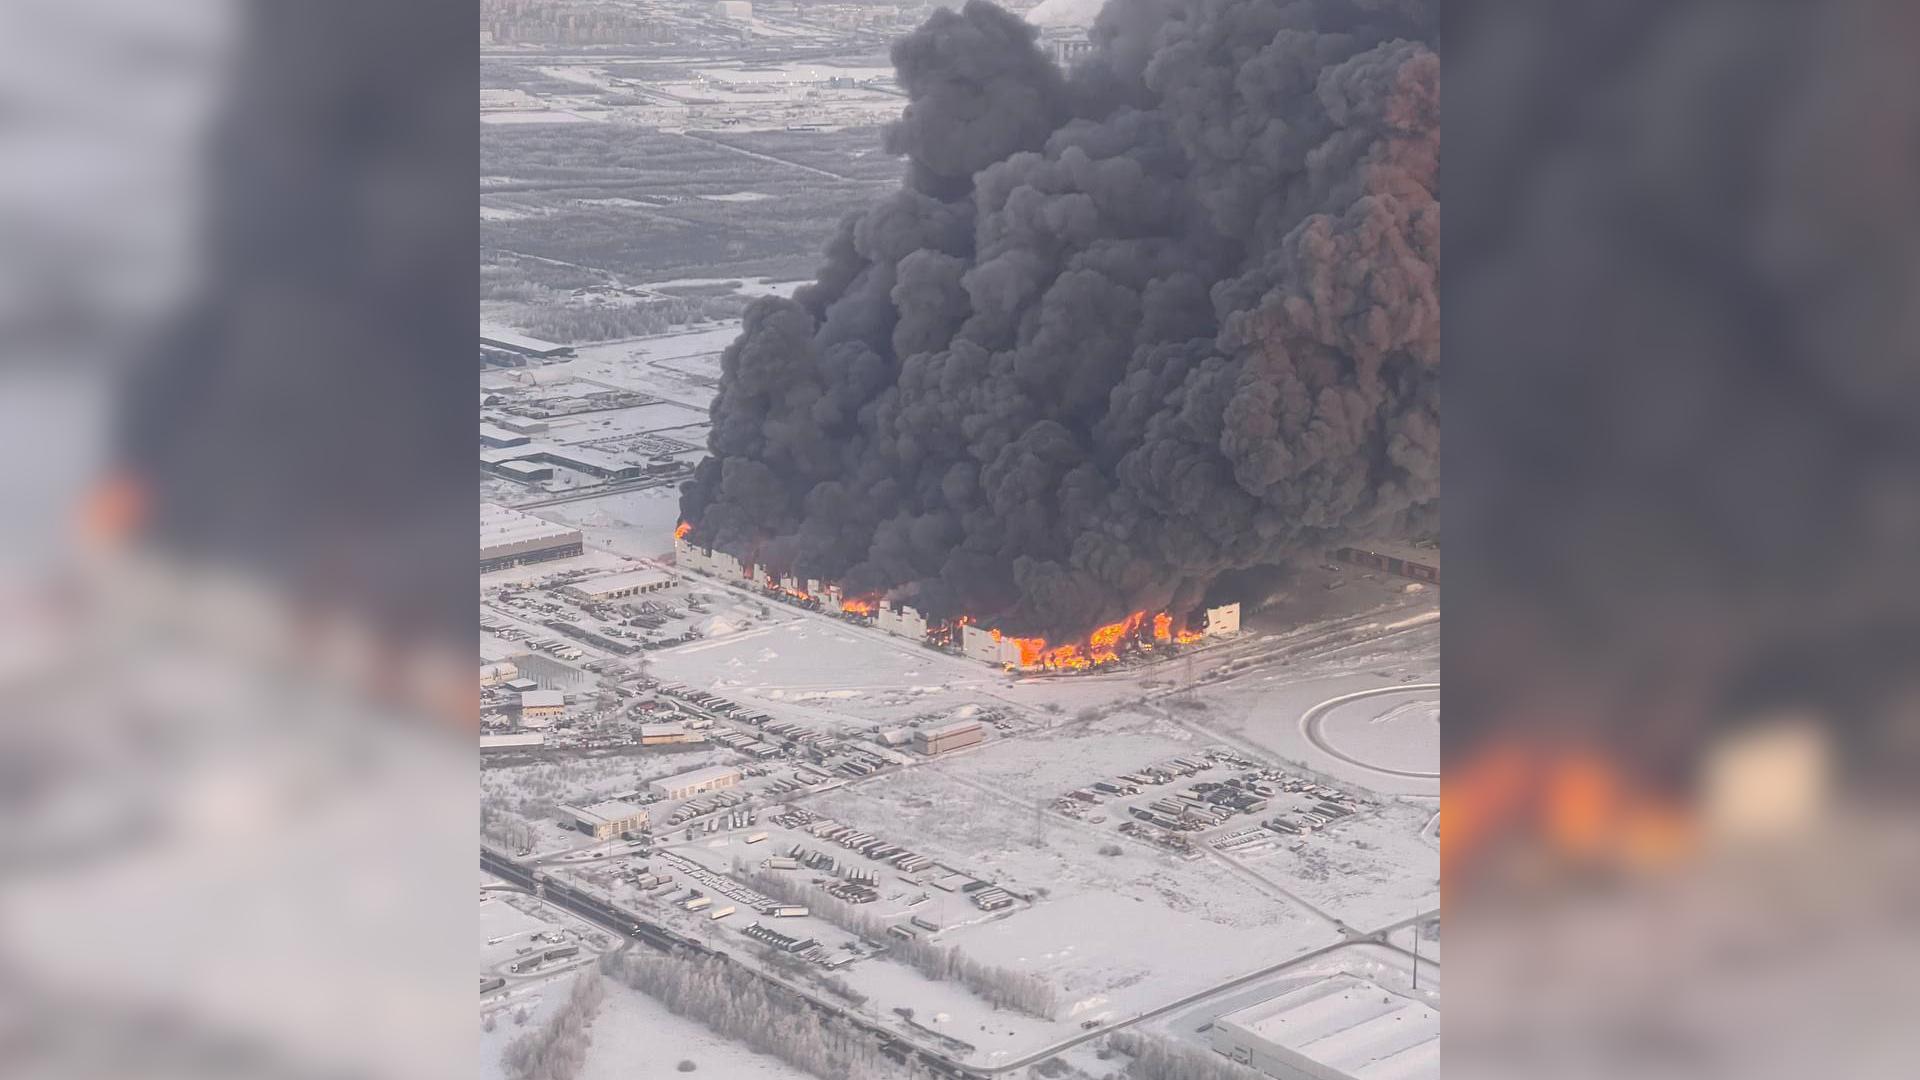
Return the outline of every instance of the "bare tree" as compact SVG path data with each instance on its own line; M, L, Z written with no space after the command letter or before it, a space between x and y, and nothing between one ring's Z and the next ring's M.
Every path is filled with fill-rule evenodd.
M1209 1050L1134 1031L1114 1031L1108 1038L1109 1045L1132 1058L1127 1074L1134 1080L1266 1080L1264 1074L1237 1064Z
M502 1060L508 1080L571 1080L583 1065L590 1040L586 1030L605 997L605 986L599 975L588 971L576 977L567 1000L549 1021L539 1029L517 1037L504 1050Z
M992 1004L1044 1019L1053 1019L1058 1009L1057 993L1047 981L1039 976L979 963L950 948L922 938L892 940L888 952L931 979L957 981ZM806 905L810 912L845 930L876 941L889 940L889 923L854 905L825 894L793 876L752 867L736 859L732 875L761 892L785 902Z

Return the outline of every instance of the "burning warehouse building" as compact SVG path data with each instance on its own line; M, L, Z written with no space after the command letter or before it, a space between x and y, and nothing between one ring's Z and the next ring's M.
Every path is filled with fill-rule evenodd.
M1064 642L1010 634L963 615L949 620L934 619L912 605L888 598L847 598L838 584L786 575L776 577L748 561L689 542L684 524L676 533L676 562L680 567L739 584L755 584L767 592L853 619L866 620L877 629L899 637L956 651L969 658L1001 668L1030 671L1078 671L1117 661L1124 655L1148 652L1162 646L1191 645L1207 638L1230 636L1240 631L1240 604L1232 603L1206 608L1198 625L1183 625L1170 613L1137 613Z
M883 145L907 161L903 186L856 217L829 243L819 279L790 296L756 298L723 359L706 457L681 493L689 544L765 565L739 574L839 582L852 603L896 602L873 616L911 637L917 619L967 653L1068 668L1189 633L1222 574L1307 559L1362 539L1429 535L1437 526L1439 499L1439 4L1172 0L1165 17L1113 21L1065 73L1020 18L984 2L939 10L892 52L907 105ZM966 634L966 616L1016 641ZM1240 47L1251 26L1267 43Z

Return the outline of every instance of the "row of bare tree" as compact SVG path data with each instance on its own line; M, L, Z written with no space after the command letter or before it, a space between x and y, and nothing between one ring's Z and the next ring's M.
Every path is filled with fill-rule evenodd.
M590 1040L588 1027L605 996L605 986L599 974L585 972L575 978L567 1000L546 1024L513 1040L503 1051L502 1061L507 1080L573 1080L583 1065Z
M1010 1009L1042 1019L1053 1019L1059 1010L1056 990L1042 977L974 961L957 950L923 938L903 939L889 934L890 923L858 907L824 893L792 875L754 867L736 859L733 874L757 890L784 902L805 905L811 911L842 929L871 940L889 942L889 953L933 980L956 981L998 1008Z
M724 1037L825 1080L929 1080L934 1074L918 1064L898 1062L883 1050L884 1041L842 1020L820 1014L797 994L778 991L747 969L723 959L700 957L678 959L632 950L604 955L600 967L611 977L661 1002L673 1013L696 1020Z

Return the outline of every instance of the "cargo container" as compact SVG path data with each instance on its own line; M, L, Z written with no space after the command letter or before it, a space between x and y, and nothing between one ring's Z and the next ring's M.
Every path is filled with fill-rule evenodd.
M766 862L766 868L774 870L798 870L799 864L796 859L788 857L770 857Z
M715 921L723 919L735 913L737 909L736 906L727 906L716 908L709 914L709 919Z
M691 911L698 911L711 905L712 901L711 897L705 896L699 896L687 901L682 905L684 909Z
M750 844L755 844L760 843L768 839L768 833L764 832L758 832L750 835L745 838L745 843Z
M579 953L579 946L567 946L547 950L544 954L544 959L549 961L573 957Z
M776 905L766 911L770 916L779 918L802 917L808 915L808 910L805 906L797 905Z

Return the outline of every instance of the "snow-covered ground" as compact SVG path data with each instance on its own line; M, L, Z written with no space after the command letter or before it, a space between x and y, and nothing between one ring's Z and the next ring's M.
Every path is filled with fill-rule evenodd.
M609 979L607 997L592 1028L592 1042L577 1080L714 1080L816 1080L809 1074L722 1038L692 1019L676 1016L663 1005L638 992ZM678 1071L680 1062L693 1061L694 1072Z
M1132 1015L1339 940L1335 926L1220 863L1205 858L1189 862L1147 845L1122 838L1112 828L1058 819L972 782L958 759L949 765L926 767L806 799L802 805L867 830L901 838L925 853L989 877L1007 889L1035 896L1032 907L952 931L940 939L982 962L1043 974L1058 987L1070 1022L1095 1014ZM950 919L970 912L971 906L955 896Z

